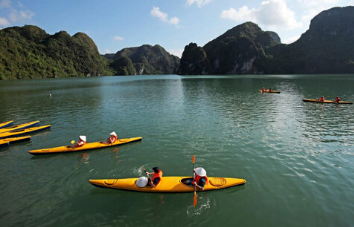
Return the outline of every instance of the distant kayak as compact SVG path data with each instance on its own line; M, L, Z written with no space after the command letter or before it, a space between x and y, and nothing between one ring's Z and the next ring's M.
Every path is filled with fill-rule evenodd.
M21 129L32 127L37 125L41 122L39 121L33 121L35 122L31 122L23 124L13 126L9 127L3 128L0 129L0 133L8 132L16 130Z
M193 177L172 176L170 177L163 177L160 183L154 188L147 186L141 188L136 185L137 178L113 179L92 179L88 181L93 185L99 187L110 188L114 189L127 190L143 192L166 192L170 193L179 192L193 192L195 187L191 185ZM208 177L209 181L204 187L204 191L215 190L226 188L239 185L242 185L246 183L246 180L242 179L234 178L210 177ZM202 191L198 189L197 191Z
M13 125L13 121L7 121L9 122L0 123L0 128L8 127L12 125Z
M258 90L262 93L276 93L280 94L280 91L272 90L271 91L267 90L263 91L264 90Z
M331 100L324 100L323 102L318 100L319 99L303 99L304 102L311 102L322 103L326 103L339 104L353 104L353 102L341 101L340 101L337 103L335 101Z
M31 140L31 136L26 136L22 137L16 137L10 138L0 139L0 143L3 142L9 142L10 144L13 143L27 141Z
M34 155L49 154L67 153L79 151L96 149L121 145L124 144L142 140L142 137L136 137L134 138L118 139L117 141L112 144L105 144L101 142L96 142L88 143L81 147L77 147L63 146L51 148L32 150L31 150L27 152Z
M50 125L45 125L47 126L31 127L32 128L19 129L8 132L0 133L0 139L4 138L17 136L20 135L24 135L30 133L32 133L48 129L52 126Z

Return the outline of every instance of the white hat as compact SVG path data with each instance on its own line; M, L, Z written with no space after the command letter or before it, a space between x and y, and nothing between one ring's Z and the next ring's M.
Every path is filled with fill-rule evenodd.
M117 136L115 132L114 131L109 134L112 135Z
M136 181L136 185L141 188L141 187L145 187L148 183L148 181L147 177L141 177Z
M206 176L206 172L204 168L200 167L199 167L195 169L195 173L200 176L202 177Z
M80 135L82 136L79 136L80 139L86 142L86 136Z

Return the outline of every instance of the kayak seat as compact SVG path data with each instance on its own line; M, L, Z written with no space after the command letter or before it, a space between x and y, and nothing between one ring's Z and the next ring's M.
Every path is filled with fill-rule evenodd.
M183 178L181 181L182 183L188 186L193 186L192 181L193 183L193 178Z
M226 180L223 178L213 178L209 180L209 183L212 185L217 187L218 186L222 186L226 184Z
M116 179L108 179L110 180L106 180L103 182L107 185L113 185L116 181Z

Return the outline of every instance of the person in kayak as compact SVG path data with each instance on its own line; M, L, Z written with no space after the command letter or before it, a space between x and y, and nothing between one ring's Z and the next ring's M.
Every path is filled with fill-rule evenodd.
M118 140L118 139L117 135L114 131L110 133L110 137L105 141L104 141L101 143L108 144L112 144Z
M79 135L79 141L75 144L68 147L70 147L74 148L77 147L81 147L85 145L86 143L86 136L81 135L80 137Z
M337 98L336 96L335 103L339 103L341 100L338 96Z
M154 167L152 168L154 172L151 173L147 172L145 173L148 175L153 175L153 176L151 179L149 176L148 181L148 185L154 188L161 182L163 173L159 168L160 167Z
M270 87L268 91L271 92L272 90Z
M195 184L196 186L202 190L204 190L205 185L207 184L208 180L205 169L201 167L197 167L199 168L194 169L195 174L195 178L193 180L193 185Z
M262 92L266 92L266 90L263 86L262 91Z
M323 95L319 100L320 102L324 102L325 99Z

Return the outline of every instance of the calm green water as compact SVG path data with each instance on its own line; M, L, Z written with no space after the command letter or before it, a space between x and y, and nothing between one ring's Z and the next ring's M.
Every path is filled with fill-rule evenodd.
M143 76L59 79L15 81L0 81L0 122L14 120L17 124L38 120L44 125L51 124L53 129L33 135L32 140L0 149L0 226L215 226L352 226L354 222L354 166L354 105L304 103L301 98L317 98L323 95L330 100L339 95L344 101L354 101L354 75L244 76L221 76L185 77L173 76ZM245 178L248 182L243 186L216 191L198 193L198 206L193 208L193 193L165 194L152 194L97 188L89 184L88 180L98 178L123 178L144 176L140 166L148 168L159 166L166 176L192 175L192 155L196 155L196 165L205 167L209 176ZM117 147L83 152L39 157L28 154L28 150L66 145L83 134L87 136L89 142L100 141L108 137L111 131L116 131L120 138L143 136L143 141ZM262 94L257 91L264 86L279 90L282 94Z

